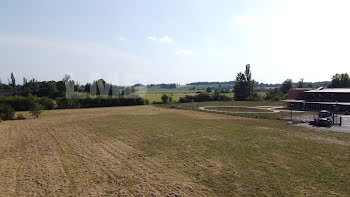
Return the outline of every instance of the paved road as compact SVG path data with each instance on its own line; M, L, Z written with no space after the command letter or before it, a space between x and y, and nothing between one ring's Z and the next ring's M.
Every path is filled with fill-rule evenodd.
M319 127L315 127L311 125L310 125L307 123L300 123L302 124L297 124L297 126L301 126L307 128L312 128L317 130L328 131L333 131L346 133L350 133L350 125L336 126L332 126L331 128Z

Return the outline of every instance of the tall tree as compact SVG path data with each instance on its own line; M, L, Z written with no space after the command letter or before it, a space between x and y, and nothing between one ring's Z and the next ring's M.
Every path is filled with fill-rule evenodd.
M292 88L293 84L291 83L293 83L291 79L286 79L282 84L280 88L281 90L284 94L288 93L288 91Z
M332 81L330 85L329 86L329 87L334 88L349 88L350 86L350 78L348 74L347 73L337 74L339 73L335 74L332 78Z
M12 71L11 74L11 84L10 84L13 89L15 89L16 84L16 80L14 75Z
M65 74L65 75L62 81L66 84L70 79L71 81L71 76L69 74Z
M252 93L253 92L254 82L252 79L252 74L250 68L250 64L247 64L246 66L245 73L245 77L247 82L249 93Z
M234 95L235 100L239 101L243 101L246 100L249 95L249 88L246 77L245 76L242 72L239 72L236 77L236 79L234 87L234 91L235 97Z
M298 88L305 88L306 86L304 82L304 79L303 78L299 80L296 86Z
M28 82L26 78L24 76L23 78L23 86L25 86Z
M255 81L252 79L252 75L249 64L247 64L244 73L240 72L237 74L235 84L234 86L235 100L242 101L247 99L254 91L254 89L253 91Z

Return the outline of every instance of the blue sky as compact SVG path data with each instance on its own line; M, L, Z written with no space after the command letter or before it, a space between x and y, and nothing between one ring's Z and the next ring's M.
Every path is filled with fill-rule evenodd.
M101 77L115 84L126 85L140 82L147 83L175 82L182 84L195 81L225 81L234 80L236 73L244 69L245 64L251 64L254 79L260 82L277 83L289 78L296 81L303 77L305 81L316 81L329 80L336 72L350 72L350 58L349 54L350 38L349 15L350 3L345 0L324 1L320 0L277 0L273 1L251 0L238 1L230 0L225 1L193 0L124 1L110 0L93 1L87 0L63 1L0 0L0 79L5 83L13 71L20 82L23 76L40 80L59 80L67 73L71 74L75 80L85 83Z

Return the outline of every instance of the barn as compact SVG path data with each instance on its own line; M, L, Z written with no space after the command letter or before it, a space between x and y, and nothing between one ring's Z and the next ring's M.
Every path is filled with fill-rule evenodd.
M327 110L335 112L350 112L350 88L320 88L316 89L291 89L288 93L288 98L281 101L286 103L289 109L312 110L318 111L321 110Z
M12 96L14 92L9 90L0 90L0 96Z

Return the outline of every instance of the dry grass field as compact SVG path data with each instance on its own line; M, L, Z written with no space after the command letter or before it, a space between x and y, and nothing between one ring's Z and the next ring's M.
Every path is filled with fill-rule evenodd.
M200 112L159 108L150 106L103 108L45 111L39 119L33 119L25 114L28 119L0 122L0 196L168 196L332 196L350 196L350 135L342 133L322 132L299 127L289 126L283 121L251 119Z

